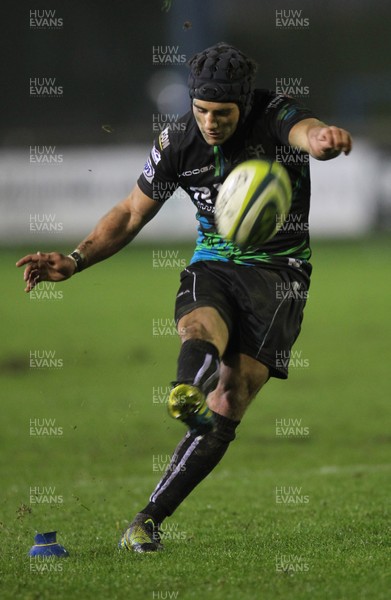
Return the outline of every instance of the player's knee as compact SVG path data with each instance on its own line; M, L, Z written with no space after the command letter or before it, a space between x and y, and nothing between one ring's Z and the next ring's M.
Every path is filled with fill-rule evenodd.
M184 342L190 339L199 339L207 341L213 343L213 337L208 330L204 324L196 320L183 325L179 325L178 332L182 342Z
M202 307L192 311L181 318L178 323L178 332L181 338L182 343L190 339L200 339L214 344L218 350L221 357L224 352L228 341L228 328L226 324L215 309L211 307Z

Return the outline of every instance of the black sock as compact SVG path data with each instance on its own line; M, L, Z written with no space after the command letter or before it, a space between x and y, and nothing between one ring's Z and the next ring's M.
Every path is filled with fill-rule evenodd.
M215 345L209 342L199 339L189 339L182 344L178 359L177 378L177 383L187 383L199 387L206 396L214 389L217 383L219 374L219 353Z
M160 524L166 517L171 515L192 490L209 474L220 461L228 448L230 442L235 439L235 430L241 421L235 421L215 413L215 430L202 436L196 436L188 432L177 447L172 457L171 462L164 475L151 495L149 503L141 512L151 515Z

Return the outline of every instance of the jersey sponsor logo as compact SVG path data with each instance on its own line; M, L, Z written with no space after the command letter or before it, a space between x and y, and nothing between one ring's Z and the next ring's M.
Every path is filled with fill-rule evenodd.
M212 164L209 165L204 167L198 168L192 169L194 170L188 170L181 173L180 176L181 176L185 177L204 173L214 169L216 167Z
M265 114L266 113L270 110L276 108L281 102L286 101L290 97L285 94L277 94L267 106L265 110Z
M209 204L199 201L197 201L197 206L198 210L203 212L204 213L209 213L214 214L215 212L215 206L213 203Z
M197 187L192 186L188 188L191 190L194 201L198 202L199 201L205 201L209 204L212 204L217 194L214 192L212 200L212 194L213 190L205 186ZM221 187L221 184L212 184L216 191Z
M213 214L215 211L215 201L219 188L220 190L221 184L217 183L212 185L214 189L209 188L205 186L201 187L194 187L192 186L188 188L190 194L192 199L193 203L195 203L199 211Z
M159 141L159 145L161 150L163 150L168 147L170 143L169 136L169 129L167 126L167 128L163 130L158 139Z
M154 146L152 148L151 155L153 160L156 165L160 162L161 158L161 155L158 149Z
M146 163L144 167L143 174L146 179L151 184L155 174L155 170L152 165L150 158L148 158Z

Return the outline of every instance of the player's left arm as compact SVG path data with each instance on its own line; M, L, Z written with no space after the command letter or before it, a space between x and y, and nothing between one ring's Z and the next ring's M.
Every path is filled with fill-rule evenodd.
M352 146L352 140L349 132L341 128L334 126L329 126L315 118L308 118L300 121L293 126L289 133L289 144L294 147L297 147L308 153L314 158L320 160L327 160L337 157L342 151L346 156L350 153Z

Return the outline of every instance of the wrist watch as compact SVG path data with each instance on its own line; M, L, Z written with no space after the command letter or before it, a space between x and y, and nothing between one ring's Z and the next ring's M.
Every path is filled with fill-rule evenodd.
M84 268L85 267L84 262L84 258L82 254L77 250L76 250L71 253L68 256L74 260L76 267L76 271L74 272L81 272Z

